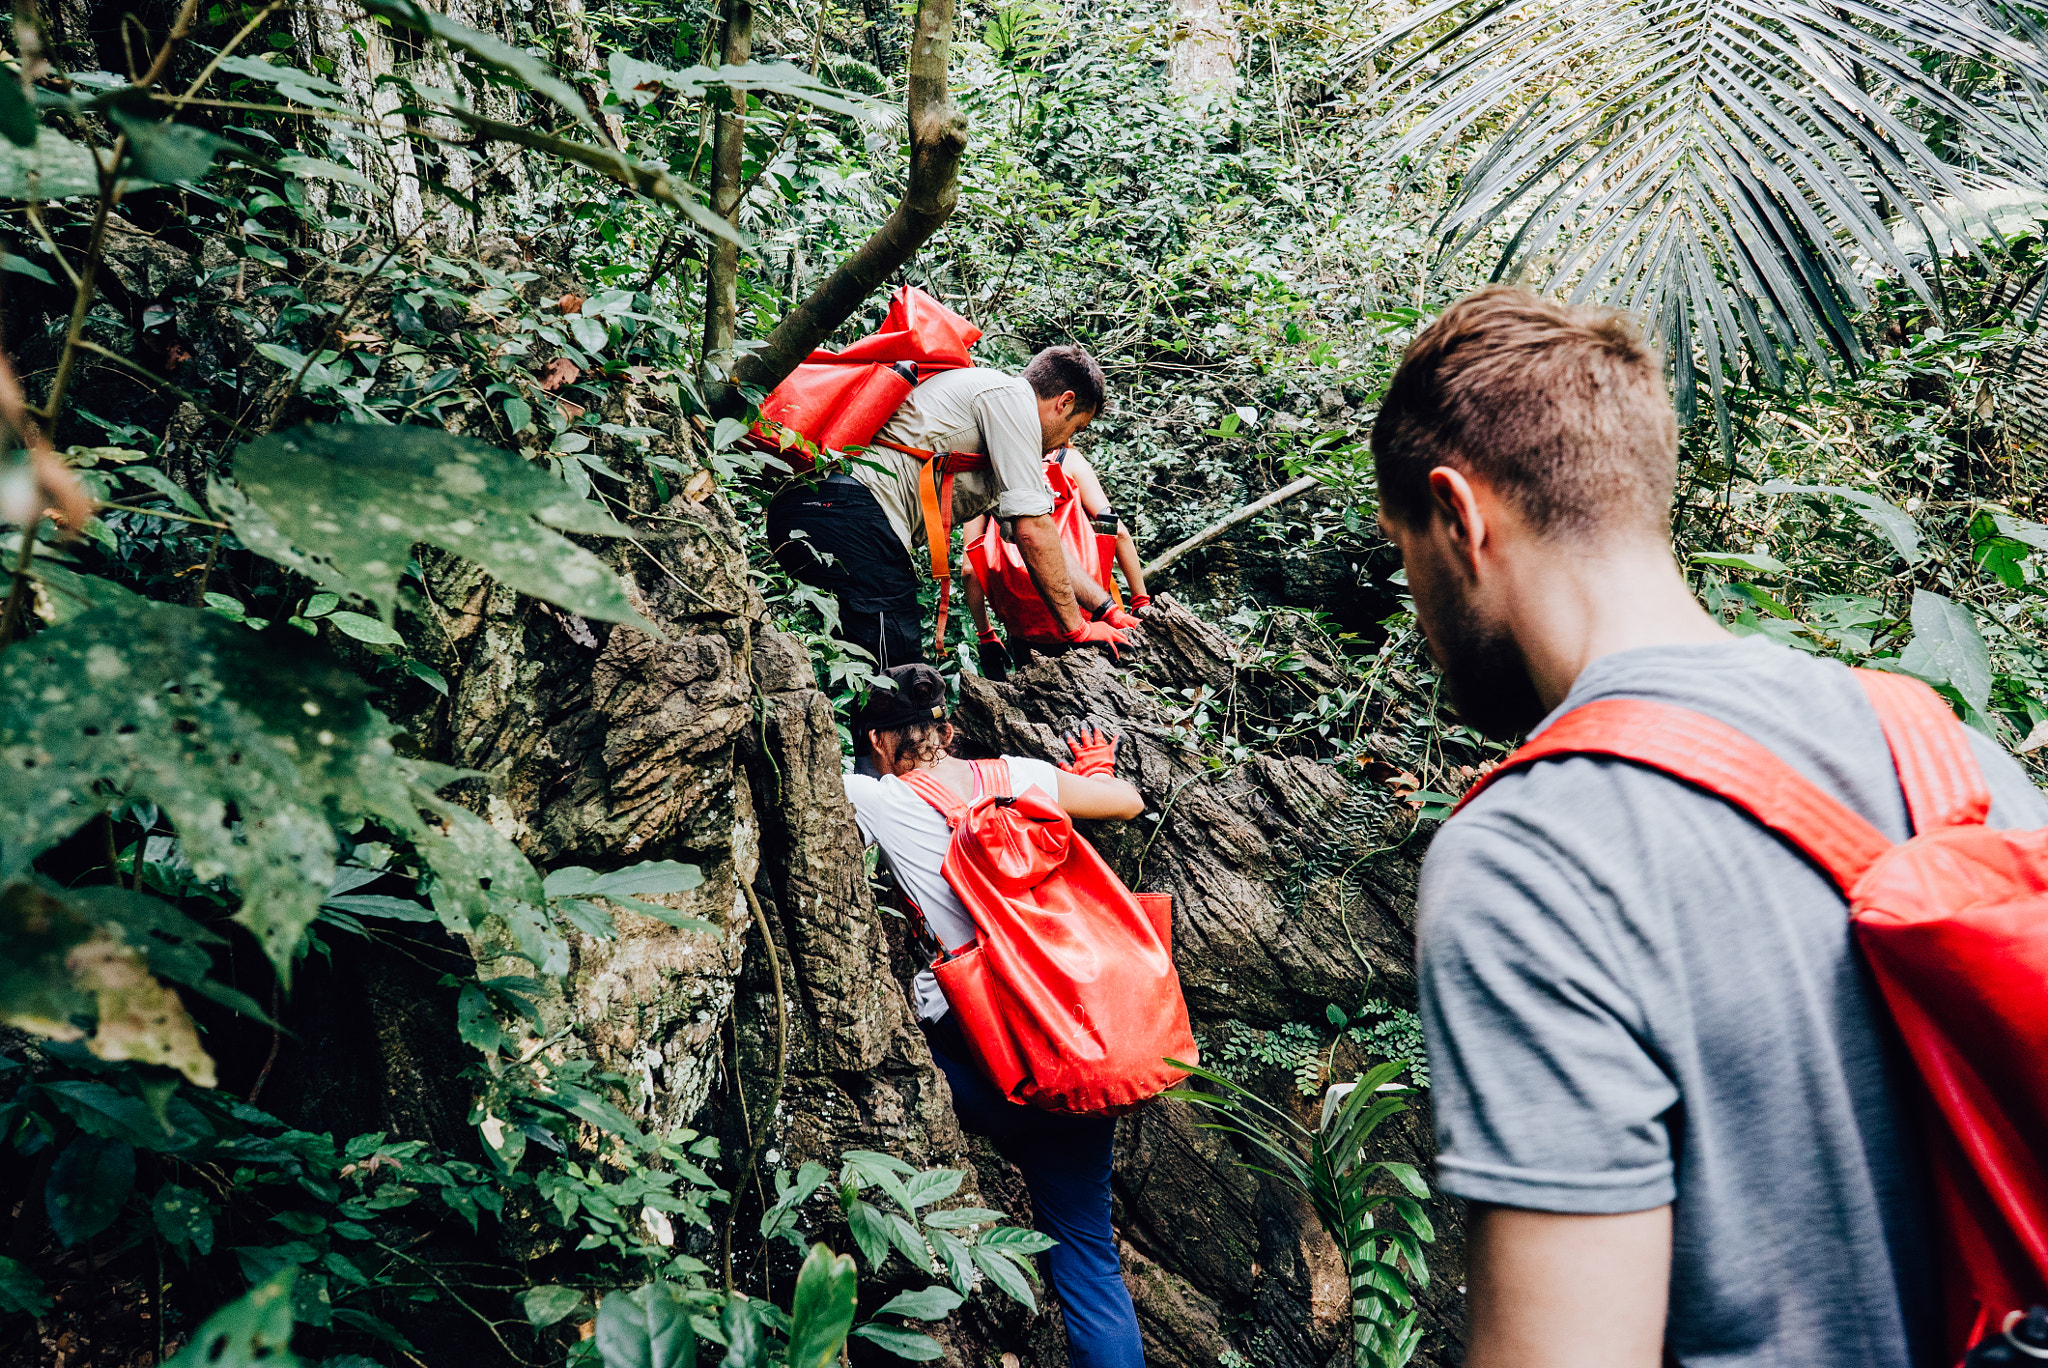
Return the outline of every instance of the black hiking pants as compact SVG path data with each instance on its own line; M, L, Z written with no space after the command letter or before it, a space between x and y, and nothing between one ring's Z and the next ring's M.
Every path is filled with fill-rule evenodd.
M871 652L879 670L925 660L919 583L909 557L878 501L864 485L848 475L831 475L814 490L800 486L783 492L769 506L766 523L772 550L778 562L793 578L836 596L840 614L837 638Z

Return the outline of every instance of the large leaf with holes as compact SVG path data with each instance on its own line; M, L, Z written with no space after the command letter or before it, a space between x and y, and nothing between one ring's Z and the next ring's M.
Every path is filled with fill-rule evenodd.
M99 164L92 150L48 128L42 128L31 147L0 146L0 200L54 200L100 193Z
M449 775L424 771L393 754L391 724L364 699L368 687L296 632L257 634L216 614L139 600L96 607L0 654L0 694L9 700L0 728L0 883L23 872L30 861L117 801L155 801L176 827L199 879L230 876L245 900L236 917L256 934L282 975L334 877L337 822L369 817L413 839L435 874L435 902L444 919L466 931L490 908L490 893L538 903L541 880L510 845L477 817L432 796Z
M250 549L317 578L329 588L369 599L389 621L413 545L424 541L475 561L504 584L584 616L656 630L634 610L616 572L559 533L630 538L631 531L560 482L514 454L434 428L315 424L264 438L239 448L233 463L239 491L215 481L209 495Z

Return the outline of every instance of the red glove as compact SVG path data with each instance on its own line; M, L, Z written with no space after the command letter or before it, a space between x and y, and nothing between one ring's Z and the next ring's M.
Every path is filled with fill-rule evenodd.
M1141 620L1131 613L1110 605L1100 620L1111 626L1123 630L1128 630L1142 625Z
M992 625L981 630L978 635L979 642L985 644L1000 642L1000 637L996 629Z
M1148 594L1141 594L1133 597L1130 601L1130 607L1133 612L1149 607L1152 602L1152 597Z
M1107 646L1114 658L1120 658L1118 647L1127 643L1124 635L1106 622L1085 621L1078 629L1060 632L1061 640L1069 644L1097 644Z
M1061 763L1058 768L1082 777L1113 776L1119 737L1114 733L1106 733L1092 727L1089 731L1065 738L1074 756L1073 764Z

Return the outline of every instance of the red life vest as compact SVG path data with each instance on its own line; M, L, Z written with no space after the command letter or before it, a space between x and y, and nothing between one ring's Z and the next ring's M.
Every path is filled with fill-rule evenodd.
M1064 640L1060 626L1040 596L1018 548L1003 537L996 519L989 518L982 534L966 546L967 565L983 589L991 608L1015 637L1026 642L1058 644ZM1055 499L1052 516L1062 542L1075 565L1109 592L1112 601L1121 607L1122 601L1111 572L1115 562L1116 537L1096 532L1079 497L1078 487L1058 460L1048 459L1044 468Z
M1848 900L1854 935L1924 1084L1951 1359L2048 1298L2048 832L1987 829L1990 796L1960 723L1931 688L1900 675L1858 671L1884 730L1908 805L1914 835L1895 847L1864 818L1825 794L1768 749L1718 720L1676 706L1631 699L1595 700L1560 718L1465 794L1461 807L1502 775L1557 756L1594 755L1626 760L1689 782L1731 803L1797 848L1834 879Z
M1197 1062L1196 1047L1172 956L1170 897L1133 894L1078 832L1064 810L1033 786L1013 798L1007 790L1007 764L975 760L976 799L966 804L928 770L902 777L946 819L953 833L942 871L977 927L976 941L932 967L982 1071L1011 1099L1054 1112L1113 1115L1139 1106L1187 1076L1164 1059Z

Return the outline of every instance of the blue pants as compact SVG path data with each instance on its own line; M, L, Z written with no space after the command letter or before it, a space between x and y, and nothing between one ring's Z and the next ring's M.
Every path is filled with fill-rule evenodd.
M1111 1220L1110 1179L1115 1120L1056 1114L1009 1101L966 1057L965 1051L948 1038L948 1021L930 1033L934 1057L949 1081L956 1113L967 1131L988 1137L1002 1156L1020 1169L1032 1199L1036 1229L1059 1242L1045 1256L1049 1281L1064 1310L1071 1368L1144 1368L1144 1355L1134 1307L1122 1278Z

